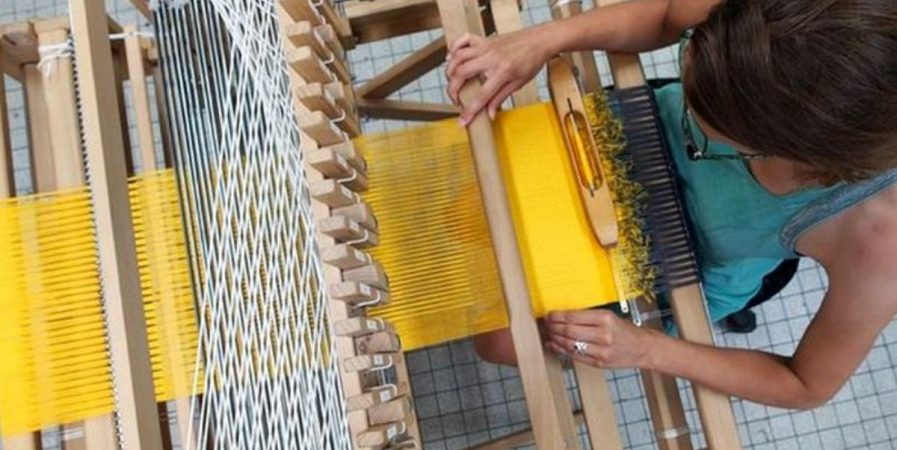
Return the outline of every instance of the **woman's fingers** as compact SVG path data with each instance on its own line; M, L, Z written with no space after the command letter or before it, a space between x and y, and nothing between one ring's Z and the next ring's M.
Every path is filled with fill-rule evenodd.
M445 70L446 75L449 79L454 76L458 68L468 62L482 56L487 46L472 46L463 48L450 54L446 58L447 63Z
M559 337L548 342L548 347L557 354L567 356L590 365L597 367L605 367L605 359L604 354L605 350L587 342L587 346L584 352L577 352L574 340Z
M519 89L522 84L518 82L509 82L511 83L506 83L490 101L487 107L487 111L490 118L494 119L497 111L505 100L514 92Z
M502 87L504 83L500 77L492 77L487 79L474 99L469 103L464 105L459 118L460 123L464 126L467 126L479 112L485 108L493 97Z
M484 42L486 39L480 36L468 33L467 32L455 41L449 49L448 48L450 54L460 49L470 45L475 45Z
M576 310L552 312L546 316L546 322L600 325L610 325L617 317L612 311L597 309L595 310Z
M460 104L460 91L469 79L482 74L488 75L489 63L482 58L469 61L458 68L453 76L449 78L448 91L448 95L455 104Z
M562 323L546 322L546 330L549 335L557 335L576 340L591 341L599 341L605 331L600 328L594 326L590 326Z

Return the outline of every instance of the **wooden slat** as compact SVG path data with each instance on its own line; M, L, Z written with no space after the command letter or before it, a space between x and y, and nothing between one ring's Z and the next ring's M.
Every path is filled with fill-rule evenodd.
M40 131L49 135L52 155L55 185L55 189L68 189L85 185L86 179L81 152L80 130L74 81L73 63L70 57L63 57L53 61L42 75L42 81L46 106L47 121ZM74 423L64 424L64 446L68 449L106 449L113 450L117 444L114 418L111 413ZM66 42L69 36L68 27L42 30L38 35L38 41L41 46L58 45Z
M130 0L133 5L145 18L150 19L152 18L152 12L149 7L148 0Z
M141 165L144 171L150 171L158 169L155 144L153 133L149 94L146 79L147 70L144 51L141 39L138 35L131 35L125 38L125 51L133 102L133 108L137 129L138 143ZM136 33L138 27L131 25L125 27L125 33Z
M523 29L518 0L490 0L490 5L493 19L497 33L502 34L511 33ZM536 86L535 80L530 80L511 95L515 106L520 106L535 103L540 101L538 90Z
M65 189L85 185L86 181L81 152L81 140L77 104L77 96L75 90L73 60L67 57L55 59L42 76L48 123L41 132L50 135L56 184L56 189ZM39 36L40 45L57 45L65 42L69 36L69 29L58 29L51 31L42 32Z
M468 128L476 169L509 313L511 330L537 446L541 449L578 449L579 445L560 362L544 349L532 310L529 290L527 285L501 170L497 155L491 122L486 114L480 112ZM465 33L485 34L476 0L437 0L448 46ZM479 80L468 81L461 91L461 100L465 103L473 100L481 87Z
M580 392L580 396L592 450L621 450L623 446L618 427L609 387L603 370L577 361L573 364Z
M45 126L49 121L42 74L35 64L29 64L24 67L26 107L28 119L28 133L33 179L33 189L37 192L50 192L57 189L55 165L52 153L52 145L49 133L46 132Z
M357 96L372 99L383 99L437 67L444 62L447 51L444 37L440 37L408 56L367 82L357 90Z
M363 43L386 39L396 36L432 29L439 28L441 24L434 0L380 0L374 1L354 0L345 3L345 10L357 43Z
M692 385L706 440L710 449L741 449L740 439L729 397L714 391L702 385L694 383ZM693 284L673 289L670 296L670 301L677 326L683 339L706 345L714 345L711 325L708 319L705 300L699 284Z
M455 105L381 99L359 99L358 102L359 111L362 115L370 118L398 120L421 121L435 121L454 117L458 115L458 111Z
M124 143L115 96L103 95L103 90L117 84L108 35L107 19L103 1L75 0L69 2L76 57L79 62L79 84L88 162L90 169L101 274L103 279L105 313L116 392L122 446L125 450L162 448L161 435L156 407L136 253L127 186Z
M15 196L16 189L12 156L12 148L10 138L10 133L8 111L8 106L6 96L5 76L0 75L0 199L6 199Z
M8 109L6 94L5 78L0 74L0 200L8 199L15 196L16 192L10 135ZM20 435L2 437L2 448L9 450L38 450L42 448L40 432L33 432Z
M483 443L470 448L467 450L504 450L524 445L533 442L533 436L532 429L528 429L518 432ZM581 412L574 413L574 419L577 427L581 425L585 422L584 414Z

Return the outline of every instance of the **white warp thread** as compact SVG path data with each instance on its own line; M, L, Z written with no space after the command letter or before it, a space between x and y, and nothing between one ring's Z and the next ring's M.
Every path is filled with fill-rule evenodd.
M288 70L283 53L275 0L195 0L177 7L169 1L156 6L155 20L171 118L175 158L190 239L199 328L199 340L192 410L196 448L289 450L296 449L347 450L352 447L336 349L332 338L323 267L315 240L316 232L293 107Z

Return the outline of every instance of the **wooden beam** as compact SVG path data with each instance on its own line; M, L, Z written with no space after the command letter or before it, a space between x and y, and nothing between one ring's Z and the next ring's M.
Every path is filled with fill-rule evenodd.
M6 96L5 77L0 72L0 201L11 198L16 196L14 172L8 115L8 107ZM2 437L2 448L9 450L38 450L42 448L40 432L32 432L19 435Z
M147 69L145 62L145 54L142 44L142 38L135 34L131 34L125 38L125 48L126 62L128 69L128 77L130 81L138 140L138 146L142 170L146 172L158 169L155 151L155 142L153 134L149 95L146 80ZM125 26L126 33L136 33L137 27L133 25Z
M6 96L5 77L0 72L0 199L6 199L15 196L16 191L10 134L8 107Z
M104 0L71 0L70 10L76 57L79 62L79 90L82 108L87 158L92 184L91 189L93 198L108 336L121 430L122 449L129 450L162 448L161 433L156 406L136 252L127 185L124 142L116 96L101 93L117 83L113 65Z
M372 99L385 98L443 63L446 56L447 50L444 37L440 37L400 61L382 73L370 80L357 90L357 96Z
M130 0L133 5L145 18L150 19L152 18L152 12L149 7L147 0Z
M32 187L35 192L50 192L57 189L50 133L47 133L46 125L49 121L42 74L35 63L24 66L24 88L26 104L28 135L31 163Z
M363 43L386 39L393 37L441 27L435 0L380 0L374 1L354 0L345 3L345 10L357 43Z
M509 314L511 331L537 447L541 449L578 449L579 445L560 361L544 349L532 310L530 293L525 276L502 173L497 154L492 125L487 115L482 112L467 126L478 179ZM437 0L448 46L466 33L485 34L478 2L474 0ZM460 93L462 103L471 102L482 87L480 80L474 79L465 84Z
M422 102L399 101L382 99L359 99L358 102L359 111L362 115L370 118L398 120L421 121L434 121L454 117L458 115L458 111L455 106L447 104L426 103Z

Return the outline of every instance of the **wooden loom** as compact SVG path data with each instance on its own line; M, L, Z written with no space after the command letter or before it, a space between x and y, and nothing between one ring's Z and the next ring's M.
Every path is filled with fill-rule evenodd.
M559 365L543 352L530 308L528 294L502 182L489 119L481 113L468 128L485 205L511 318L511 328L533 424L533 435L539 448L576 448L577 442ZM516 0L472 1L385 1L347 2L346 8L355 32L362 40L374 40L437 27L433 21L437 10L449 44L465 33L486 34L483 19L499 33L516 31L522 25ZM362 105L388 105L392 107L387 117L414 120L431 120L429 113L439 109L438 105L393 102L384 98L404 85L437 66L446 48L435 41L370 81L359 89ZM676 381L670 377L645 371L642 375L659 445L665 449L691 448L691 441ZM593 448L612 449L622 447L615 427L608 389L601 370L577 364L575 368L581 391L585 417ZM708 447L721 449L740 448L737 429L728 399L701 386L694 387ZM673 290L671 300L675 317L684 339L712 345L712 329L707 319L700 285L695 284ZM637 57L632 55L610 54L612 73L619 89L644 85L645 81ZM602 88L591 52L579 52L566 56L578 70L585 91L591 92ZM580 2L552 2L552 14L556 19L581 12ZM539 101L532 81L513 95L515 107ZM517 435L479 448L502 448L524 442L529 436ZM462 102L474 98L480 83L474 79L464 87L461 94ZM642 301L641 310L650 316L656 307ZM618 1L598 1L599 6L607 6Z
M150 446L160 442L160 413L167 418L167 404L154 402L148 355L143 310L133 275L138 273L130 210L117 207L128 204L127 176L134 174L134 161L128 151L131 147L126 133L128 118L124 105L124 81L130 81L142 173L157 170L147 79L159 77L153 58L152 41L136 33L136 27L121 27L102 10L73 4L72 17L22 22L0 27L0 61L3 73L22 84L26 100L31 184L36 193L85 192L86 170L82 161L82 131L79 117L84 118L87 159L92 168L92 184L104 186L96 195L93 210L96 218L98 246L102 248L103 271L110 281L105 286L109 349L115 362L113 366L121 402L118 412L129 435ZM116 448L119 441L111 408L105 413L60 425L64 448L81 449ZM0 84L0 199L15 198L16 186L13 169L5 87ZM73 34L79 37L73 50L82 60L79 92L76 88L73 55L66 51L42 64L39 49L65 46ZM4 449L42 449L40 432L3 436ZM184 398L174 402L182 418L188 416L189 402ZM101 312L98 302L86 321L94 320ZM186 421L181 418L181 434L186 437ZM84 109L79 111L76 99L80 95ZM110 33L120 36L110 44ZM140 403L147 403L146 409L136 407ZM126 440L125 445L133 445L137 441Z
M326 64L331 55L343 55L346 46L442 25L450 42L466 32L485 33L480 6L473 0L385 0L346 3L348 23L327 0L321 4L325 23L307 0L281 0L281 17L287 44L286 54L293 71L297 114L304 137L303 148L311 165L311 186L323 235L321 240L328 281L334 286L333 317L345 320L336 325L338 351L348 365L358 368L343 375L349 402L351 428L359 448L390 446L401 422L411 439L398 445L419 443L404 362L397 340L388 327L353 316L351 305L377 296L363 290L361 283L376 286L385 297L388 284L381 268L357 248L339 243L360 240L359 247L376 244L376 224L369 209L351 192L365 189L364 163L347 138L361 133L357 111L370 117L419 120L447 118L456 113L452 106L387 100L388 95L441 63L446 47L439 39L379 76L353 94L347 68L339 57ZM110 279L119 281L108 294L124 303L140 298L132 276L136 272L133 242L129 242L130 212L108 206L125 204L125 138L117 125L123 117L113 105L119 95L100 95L116 76L115 61L139 74L138 64L152 63L156 53L138 42L110 59L104 41L109 32L96 26L105 12L93 2L73 2L72 32L80 34L78 56L89 68L82 76L90 164L106 168L94 182L108 187L109 200L99 199L96 212L110 228L97 234L111 237L101 256ZM566 396L559 362L541 351L501 179L488 118L481 114L470 127L470 139L481 177L484 200L503 279L536 442L539 448L577 448L575 421ZM127 440L124 448L163 448L165 433L157 428L158 406L154 399L142 318L128 315L141 308L122 308L121 312L111 311L110 329L124 337L111 340L129 349L112 348L113 357L126 351L136 364L131 372L116 373L116 385L126 393L119 412ZM578 364L576 369L593 448L612 449L621 447L603 371ZM661 448L691 448L675 380L655 374L643 374ZM710 448L739 448L728 400L696 386L698 404ZM683 337L705 343L712 343L699 287L674 293L673 305ZM0 58L6 73L27 83L27 72L36 73L36 51L22 33L8 31L2 43L6 58ZM508 33L522 26L516 0L493 0L488 2L486 28ZM398 370L400 395L380 396L386 390L370 387L366 375L384 353L390 355ZM110 415L84 424L85 448L114 448L115 435ZM71 157L75 132L53 136L53 143L32 142L35 162ZM40 89L75 89L70 80L62 87L34 87L32 125L41 120L41 103L48 108L69 107L69 111L48 112L52 125L71 123L73 103L40 102ZM636 61L623 55L610 55L619 88L645 83ZM580 71L586 91L600 88L591 53L569 55ZM33 435L4 439L4 448L40 448ZM8 141L2 151L5 195L15 193L10 171ZM539 100L532 82L513 96L516 107ZM65 183L58 168L52 176L39 163L34 166L39 191L44 189L42 179L59 178L48 183ZM576 3L565 3L553 11L559 16L576 13ZM502 448L527 437L517 436L481 448ZM137 124L147 130L149 115L140 104ZM479 87L474 81L463 89L462 99L470 99ZM141 157L145 168L155 164L151 149ZM336 181L354 173L358 176L344 186ZM141 131L141 149L152 148L142 145L152 137ZM69 177L83 177L83 171L74 171ZM124 370L123 365L113 361L114 370ZM55 143L66 135L69 143ZM33 133L36 141L47 135ZM72 70L60 64L55 70ZM188 428L180 423L182 437ZM52 147L53 159L45 157Z

